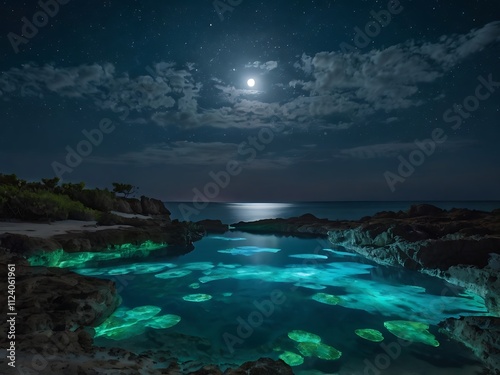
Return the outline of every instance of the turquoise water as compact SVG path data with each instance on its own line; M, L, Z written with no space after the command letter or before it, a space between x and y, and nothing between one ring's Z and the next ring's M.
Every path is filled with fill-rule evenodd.
M87 264L76 272L112 279L117 283L123 303L106 330L97 329L96 345L124 347L138 352L149 351L164 359L176 358L192 371L204 363L215 363L225 368L262 357L277 358L287 352L303 357L303 364L294 367L295 374L474 374L482 368L467 349L441 335L436 325L441 319L462 314L482 314L486 311L482 300L444 282L413 272L376 265L322 240L231 232L221 236L209 236L195 243L195 250L183 256L172 258L151 254L146 258ZM429 324L428 337L436 337L426 343L401 341L385 327L384 323L395 319ZM307 356L300 344L287 335L296 329L320 336L321 343L333 348L325 354L341 352L339 359L324 359L325 353ZM363 339L354 333L358 329L375 329L382 333L384 341L374 342ZM329 295L334 304L321 303ZM169 328L160 328L167 319ZM432 345L433 340L439 341L439 346Z

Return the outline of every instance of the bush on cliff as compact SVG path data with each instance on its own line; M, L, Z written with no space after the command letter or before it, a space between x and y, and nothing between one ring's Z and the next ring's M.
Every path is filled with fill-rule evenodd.
M24 220L64 220L68 219L79 220L93 220L96 216L96 212L86 207L81 203L73 200L66 195L56 194L46 190L33 191L20 188L10 185L0 185L0 218L6 218Z

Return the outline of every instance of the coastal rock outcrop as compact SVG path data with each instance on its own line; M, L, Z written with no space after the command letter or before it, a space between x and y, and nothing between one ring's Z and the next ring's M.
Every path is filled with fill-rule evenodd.
M341 246L380 264L402 267L438 277L483 297L491 316L462 318L458 320L448 320L442 324L453 338L471 347L481 360L493 371L500 373L498 358L499 343L498 324L500 313L500 210L486 212L464 209L452 209L448 211L426 204L411 206L408 211L391 212L386 211L362 218L357 221L331 221L317 218L309 214L294 218L263 220L247 223L241 222L232 226L241 231L295 235L313 234L322 237L327 235L330 243L335 246Z
M469 316L467 317L460 317L459 319L451 318L440 323L441 330L450 337L462 343L473 351L491 370L495 374L500 374L500 318L496 317L479 317Z

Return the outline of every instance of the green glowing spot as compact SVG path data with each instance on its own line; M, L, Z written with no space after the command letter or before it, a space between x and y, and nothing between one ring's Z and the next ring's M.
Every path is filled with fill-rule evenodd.
M155 329L165 329L174 326L180 322L181 318L181 317L176 315L170 314L165 314L167 315L158 316L154 317L148 322L144 325Z
M161 307L147 305L146 306L142 306L133 308L134 309L129 310L125 313L125 317L126 319L130 318L138 320L147 320L155 316L161 311Z
M321 342L321 337L315 334L308 332L300 330L293 330L288 333L288 337L293 340L300 343L305 342L310 342L317 343Z
M189 270L171 270L161 273L155 275L156 278L167 279L172 278L176 278L183 277L191 273L193 271Z
M234 294L231 292L225 292L221 294L225 297L230 297Z
M429 325L425 323L419 322L399 320L390 321L384 322L384 326L393 334L397 337L406 340L414 342L419 342L431 346L438 347L439 343L433 335L428 331Z
M326 360L335 360L341 357L342 353L336 349L330 346L323 343L313 342L300 342L297 346L300 353L305 357L315 357Z
M209 300L212 299L212 296L207 294L191 294L183 297L182 297L185 301L192 302L204 302Z
M193 289L199 289L200 287L200 283L196 282L189 285L189 287Z
M139 245L135 245L130 243L111 246L99 252L88 252L68 253L61 249L56 250L49 253L45 252L40 252L35 254L28 258L28 262L33 266L43 266L65 268L73 267L80 268L90 261L103 261L121 258L129 258L135 256L147 256L152 251L164 248L168 245L161 243L155 243L151 241L147 241Z
M317 293L312 296L312 299L321 303L332 305L336 305L340 303L341 302L341 298L340 297L324 293Z
M304 363L304 358L301 356L292 352L286 351L280 355L279 358L284 361L284 362L290 366L298 366Z
M324 255L314 254L292 254L294 255L289 255L289 257L303 259L328 259L328 257Z
M377 330L373 329L357 329L356 331L355 329L356 336L357 335L369 341L376 342L380 342L384 340L384 338L381 332Z

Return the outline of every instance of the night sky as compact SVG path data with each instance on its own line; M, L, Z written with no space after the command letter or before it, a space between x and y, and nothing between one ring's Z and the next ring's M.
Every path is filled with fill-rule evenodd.
M190 201L197 191L214 201L437 200L500 200L500 3L496 0L361 1L293 0L254 1L248 0L167 0L12 1L0 1L0 171L31 180L59 175L66 182L85 181L89 187L105 187L116 181L140 186L140 193L164 199Z

